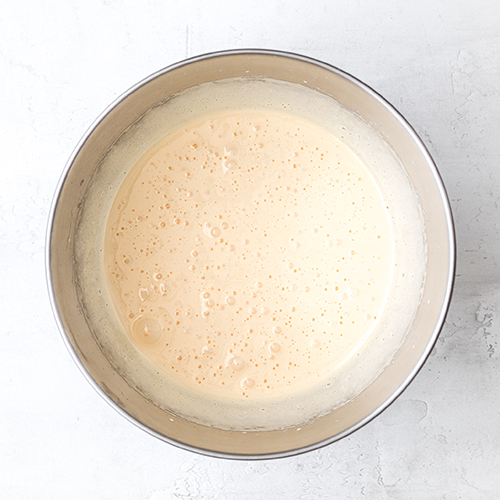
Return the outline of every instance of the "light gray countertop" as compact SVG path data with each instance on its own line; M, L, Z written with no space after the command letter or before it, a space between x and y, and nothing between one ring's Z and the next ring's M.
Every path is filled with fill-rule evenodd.
M244 3L225 1L52 1L23 0L4 4L0 13L0 129L1 175L0 194L0 295L3 325L0 335L0 497L7 499L84 499L163 500L179 498L220 499L249 498L346 499L485 499L500 498L500 352L498 345L500 334L500 3L491 1L346 1L313 0L308 2L260 0ZM56 326L47 293L44 260L45 235L48 213L54 191L68 157L93 120L118 96L146 76L170 64L193 55L229 48L269 48L296 52L325 61L354 75L378 91L406 117L429 148L441 173L451 201L456 226L458 257L455 291L446 324L427 363L400 398L372 422L340 442L297 457L261 462L230 461L200 456L163 443L130 424L102 400L83 377L67 351Z

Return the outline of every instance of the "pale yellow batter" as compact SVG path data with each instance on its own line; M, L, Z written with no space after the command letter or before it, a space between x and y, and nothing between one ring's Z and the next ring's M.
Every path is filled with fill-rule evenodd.
M298 117L276 111L247 109L218 113L189 123L167 135L141 158L120 187L110 214L105 239L105 264L111 296L129 339L158 369L194 390L219 398L244 400L293 395L328 378L357 353L374 329L390 289L394 264L394 245L388 212L376 183L358 158L333 135Z

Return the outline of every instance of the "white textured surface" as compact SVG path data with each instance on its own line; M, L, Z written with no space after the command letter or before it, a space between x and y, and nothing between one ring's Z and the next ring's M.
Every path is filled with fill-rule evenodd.
M244 4L234 1L68 1L38 2L28 0L3 4L0 14L0 142L1 162L0 207L0 299L3 323L0 335L0 497L7 498L163 500L179 498L221 499L250 498L492 499L500 497L497 473L500 467L500 268L500 147L500 3L492 1L399 1L362 2L319 0L255 1ZM402 112L427 144L442 174L453 207L458 241L458 263L455 293L447 322L434 351L414 382L390 408L362 429L342 441L301 456L274 461L236 462L203 457L168 446L136 428L111 409L85 380L70 357L57 330L47 296L44 269L45 230L50 202L65 163L80 137L105 107L133 84L162 67L189 56L216 50L243 47L264 47L299 52L338 66L371 85Z

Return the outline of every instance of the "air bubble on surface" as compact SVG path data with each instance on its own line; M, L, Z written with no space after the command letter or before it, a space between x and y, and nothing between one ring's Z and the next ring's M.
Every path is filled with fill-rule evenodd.
M139 343L143 345L152 345L158 342L161 336L162 332L162 325L157 319L148 317L141 316L134 321L132 325L132 331L134 339Z

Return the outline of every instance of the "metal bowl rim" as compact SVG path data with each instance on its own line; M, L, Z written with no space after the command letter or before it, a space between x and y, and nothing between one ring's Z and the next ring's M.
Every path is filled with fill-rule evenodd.
M456 263L456 246L454 225L450 203L442 179L428 150L414 129L399 112L384 98L369 86L346 72L334 66L310 57L291 52L263 49L234 49L207 53L186 59L168 66L150 75L131 87L111 103L94 121L82 137L73 151L66 164L55 191L48 218L46 236L45 268L49 297L58 328L65 344L77 366L94 389L110 406L129 421L149 434L176 447L210 457L243 460L258 460L290 457L318 449L344 438L367 424L394 402L408 386L420 370L433 349L443 325L450 306L454 282ZM391 112L419 148L434 178L443 206L448 229L449 258L448 275L443 305L437 322L424 352L409 374L394 393L371 413L348 429L334 436L307 446L282 452L250 455L218 452L189 445L165 436L155 431L132 416L114 402L87 370L75 350L65 330L61 315L58 308L52 279L51 256L52 258L51 243L55 216L62 190L74 162L87 141L108 114L137 90L162 75L185 66L200 61L235 55L261 55L288 58L318 66L338 75L356 85Z

